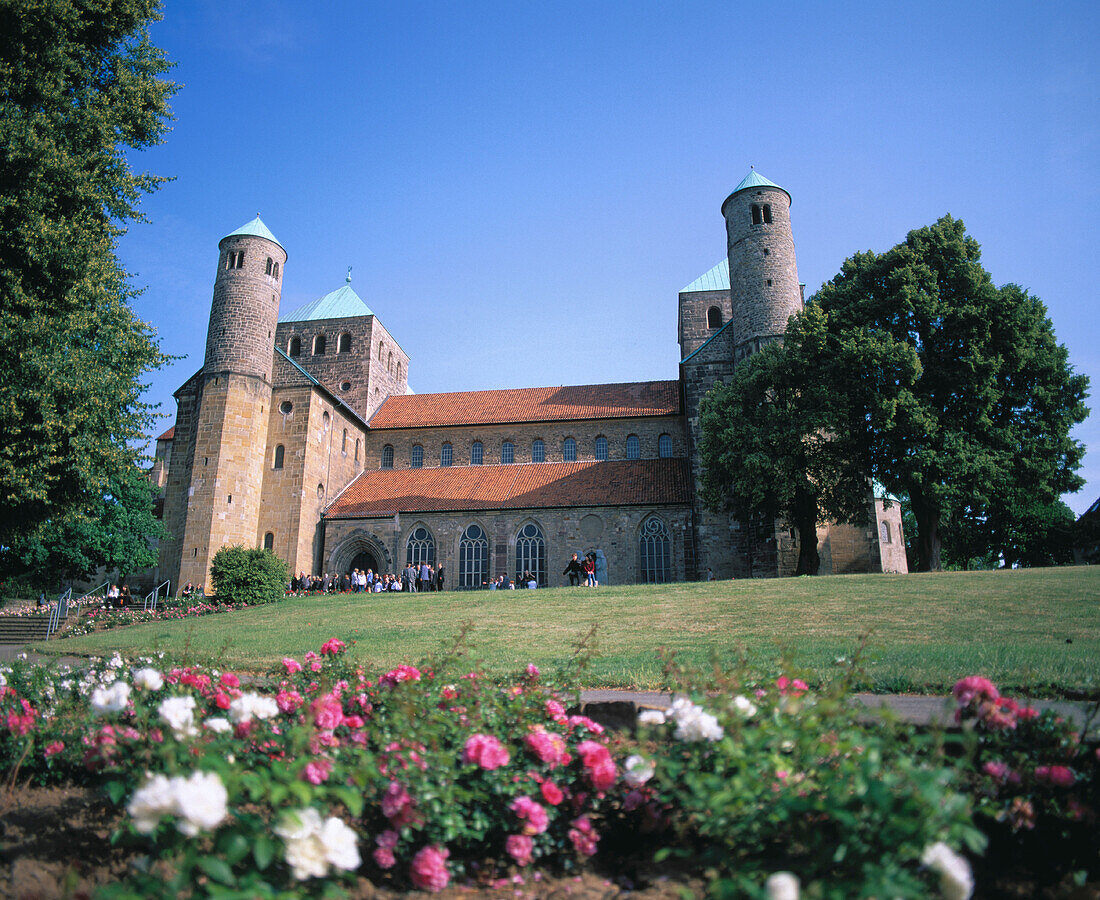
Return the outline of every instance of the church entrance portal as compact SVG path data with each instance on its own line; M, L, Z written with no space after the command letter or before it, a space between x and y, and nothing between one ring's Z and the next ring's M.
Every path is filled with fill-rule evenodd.
M374 554L368 551L364 551L357 554L353 559L349 565L349 570L359 569L365 573L368 569L375 573L380 572L380 567Z

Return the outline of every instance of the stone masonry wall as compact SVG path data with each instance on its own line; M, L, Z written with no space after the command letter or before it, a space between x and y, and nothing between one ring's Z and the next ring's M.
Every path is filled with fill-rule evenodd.
M717 332L718 328L711 328L708 324L708 311L713 307L718 307L722 314L722 325L728 322L732 314L732 306L729 291L702 291L679 294L679 342L682 360L694 352Z
M163 521L167 535L159 544L159 573L172 581L171 592L178 594L181 586L179 576L182 560L183 535L186 527L189 493L191 487L199 394L202 375L186 383L176 394L177 408L174 439L172 443L172 462L166 482Z
M403 515L396 517L329 520L325 522L325 570L342 573L360 549L378 550L377 544L384 544L390 563L399 569L405 565L407 537L423 524L434 537L437 563L445 564L448 588L459 587L459 541L467 526L477 523L489 537L489 577L505 574L512 580L516 577L516 540L519 530L531 521L541 529L546 543L548 586L568 585L568 578L562 574L571 554L601 549L607 560L607 584L635 584L640 576L640 535L643 522L652 515L657 515L669 530L671 541L671 574L674 581L684 580L684 546L692 512L687 506L663 507L635 507L550 509L433 513Z

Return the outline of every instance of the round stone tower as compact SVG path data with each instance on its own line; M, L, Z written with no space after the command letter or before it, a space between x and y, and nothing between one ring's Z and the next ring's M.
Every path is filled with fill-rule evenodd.
M732 308L732 324L735 361L739 361L770 342L782 339L789 317L803 308L802 291L799 282L789 214L791 199L787 191L752 170L722 204L722 213L726 221L728 258Z
M219 244L219 259L209 323L204 368L205 374L226 373L256 376L270 383L275 328L277 323L283 270L288 255L257 215L254 220L223 238Z

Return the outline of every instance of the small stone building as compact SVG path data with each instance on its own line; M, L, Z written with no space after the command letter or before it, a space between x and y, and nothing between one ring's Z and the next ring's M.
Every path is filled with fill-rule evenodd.
M341 573L355 568L394 573L411 560L444 565L448 586L476 588L502 573L513 579L529 570L544 587L566 583L562 571L571 554L596 553L604 583L668 582L705 577L769 577L793 573L798 554L797 535L783 524L747 527L730 516L708 511L699 502L699 402L709 388L730 375L740 360L783 335L788 317L802 307L786 191L752 170L724 202L728 257L679 292L678 336L682 359L676 380L417 395L408 388L410 358L351 286L351 281L279 319L278 310L286 251L258 217L221 240L204 364L177 392L176 424L158 439L153 477L164 490L163 510L169 537L162 542L159 576L178 584L207 584L210 560L223 545L270 547L298 573ZM899 507L871 496L866 527L823 525L818 531L822 572L906 571Z

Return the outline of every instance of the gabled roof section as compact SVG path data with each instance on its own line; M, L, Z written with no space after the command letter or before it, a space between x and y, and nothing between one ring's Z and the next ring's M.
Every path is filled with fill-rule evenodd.
M276 244L286 251L278 240L261 220L258 213L255 218L234 231L229 233L226 237L242 235L259 237L264 238Z
M726 258L697 278L687 286L681 289L679 293L687 293L709 291L729 291L731 286L730 282L728 258Z
M289 322L310 321L326 319L353 318L374 315L372 311L351 287L350 274L345 285L317 299L300 306L292 312L280 318L279 322Z
M289 356L279 348L274 348L276 358L290 364L297 373L304 377L312 386L321 390L335 406L339 408L353 420L367 428L367 424L358 413Z
M373 470L362 473L326 508L325 518L353 518L401 513L547 508L690 504L690 475L687 459L666 458L662 459L598 461Z
M169 441L174 440L175 425L173 424L172 426L159 436L155 439L158 441Z
M649 382L570 386L391 396L386 399L370 420L371 429L494 424L675 415L681 414L678 381Z

